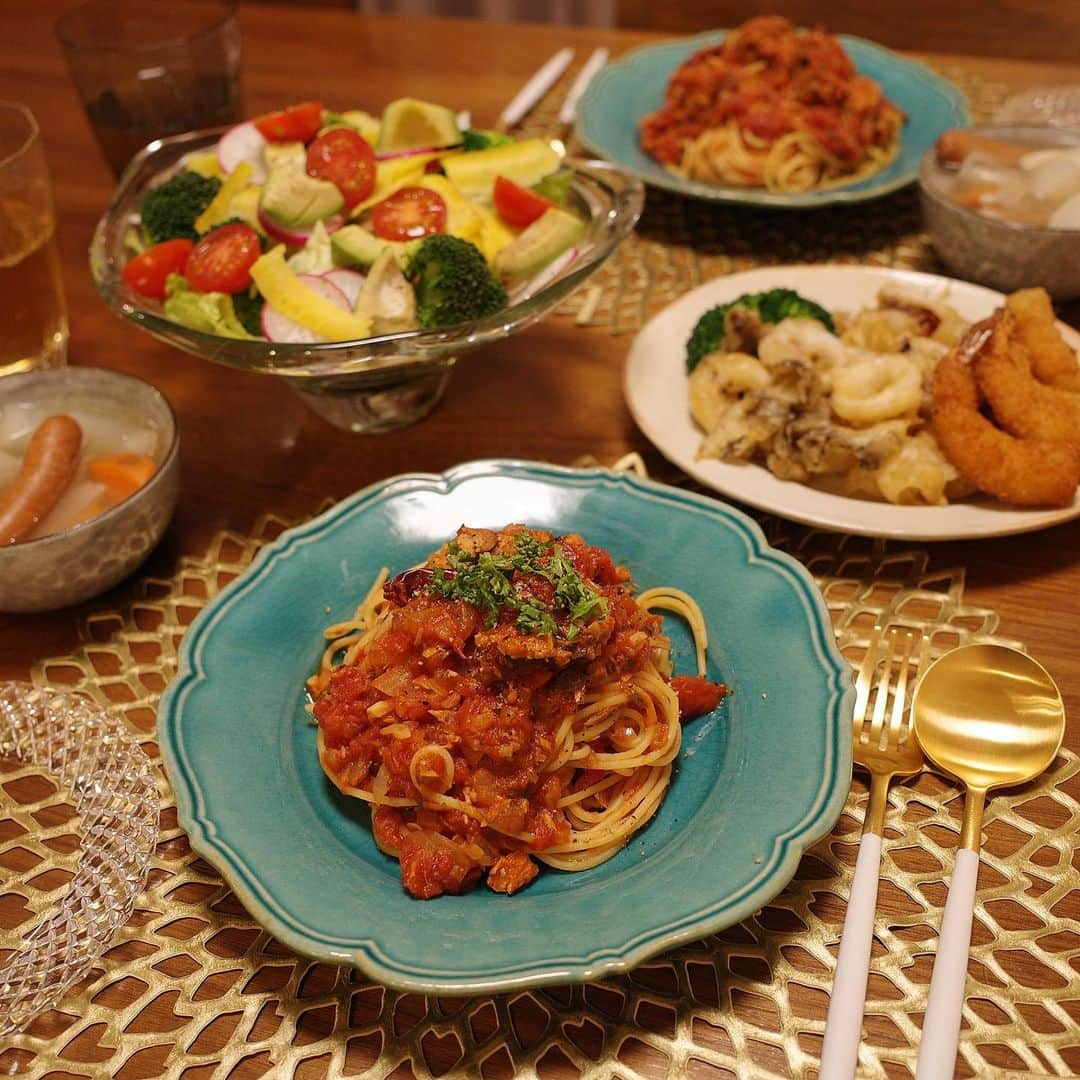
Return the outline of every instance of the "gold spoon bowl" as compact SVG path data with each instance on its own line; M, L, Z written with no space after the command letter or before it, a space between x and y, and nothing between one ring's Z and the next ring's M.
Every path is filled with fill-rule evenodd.
M1064 735L1065 713L1062 697L1052 678L1038 662L1016 649L990 643L960 647L940 657L927 671L916 690L912 706L915 734L925 754L942 770L961 780L967 791L959 847L942 923L918 1058L916 1080L950 1080L953 1076L966 979L984 805L990 789L1024 783L1041 774L1056 757Z
M962 781L968 792L959 847L979 849L982 813L987 793L994 788L1023 783L1041 774L1054 760L1063 739L1065 714L1061 694L1049 673L1030 656L1010 647L989 644L963 646L942 656L928 669L916 691L913 703L915 731L923 751L942 769Z

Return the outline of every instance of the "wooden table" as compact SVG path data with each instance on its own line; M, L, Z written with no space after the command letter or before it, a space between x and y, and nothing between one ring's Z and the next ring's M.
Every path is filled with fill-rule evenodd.
M112 315L97 296L85 263L90 236L114 183L93 141L51 30L52 16L69 6L59 0L40 0L6 13L0 43L0 97L28 103L41 122L55 186L63 265L71 319L71 364L106 366L137 375L157 385L174 405L182 434L182 489L176 517L146 570L170 576L180 555L201 553L219 529L246 531L266 511L297 518L372 482L406 471L437 471L470 459L510 455L568 464L585 452L607 461L636 449L654 466L661 461L632 422L622 397L619 378L629 340L554 317L518 336L468 355L455 372L446 399L427 420L403 431L372 437L353 436L321 422L278 380L217 367L166 347ZM377 111L388 100L406 94L470 107L477 124L490 123L527 76L558 47L569 42L583 51L603 42L616 54L647 39L645 34L447 21L419 21L277 6L260 6L241 9L247 110L252 114L308 97ZM966 566L968 598L1002 613L1001 632L1024 641L1059 680L1071 717L1065 743L1080 751L1080 572L1075 553L1080 543L1080 521L1029 536L933 546L933 566ZM0 616L0 679L27 678L33 662L74 649L85 615L122 607L135 591L130 583L80 608L41 616ZM1080 67L950 57L976 74L1017 87L1080 81ZM1080 312L1075 306L1066 314L1075 325Z

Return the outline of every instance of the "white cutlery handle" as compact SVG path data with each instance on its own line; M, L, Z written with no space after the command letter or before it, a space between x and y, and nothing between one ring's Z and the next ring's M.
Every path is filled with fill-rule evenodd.
M880 866L882 838L874 833L865 833L861 840L850 897L847 908L828 1013L818 1080L850 1080L855 1074L862 1029L863 1013L871 952Z
M979 857L978 851L966 848L958 850L943 917L922 1032L915 1080L951 1080L954 1074L958 1040L965 991Z

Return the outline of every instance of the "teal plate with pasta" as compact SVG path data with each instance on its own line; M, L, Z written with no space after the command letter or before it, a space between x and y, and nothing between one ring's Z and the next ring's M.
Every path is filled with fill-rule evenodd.
M762 907L790 880L805 849L832 829L851 783L851 671L835 645L829 616L810 574L791 557L770 547L751 518L718 501L604 469L576 470L516 461L481 461L436 474L403 475L361 491L265 547L247 571L204 608L183 639L178 675L162 697L157 732L184 826L196 851L216 865L252 915L288 947L323 961L355 965L376 981L415 992L462 995L598 979L630 969L652 955L732 925ZM394 573L415 566L465 524L495 527L515 522L580 534L630 568L639 590L664 583L694 594L709 629L709 678L725 681L732 691L715 712L686 722L670 789L656 816L614 858L590 870L570 873L543 867L535 882L511 897L480 888L423 902L403 891L398 863L375 847L366 803L340 795L322 773L305 707L304 679L319 665L325 625L350 615L382 567ZM694 671L693 641L677 620L665 618L677 671Z
M848 35L836 35L860 73L877 80L887 98L901 108L907 116L897 154L884 169L854 183L803 193L770 192L762 188L744 188L713 185L672 175L639 147L638 120L663 105L668 77L695 52L724 40L724 30L632 49L597 73L577 105L576 134L586 147L651 185L693 198L774 208L805 209L865 201L886 195L915 181L921 158L945 129L970 126L965 100L958 90L921 63L900 56L871 41Z

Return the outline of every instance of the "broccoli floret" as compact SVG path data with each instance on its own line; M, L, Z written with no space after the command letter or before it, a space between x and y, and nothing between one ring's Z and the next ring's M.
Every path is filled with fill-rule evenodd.
M699 318L686 344L686 366L688 373L693 372L703 357L719 349L725 335L725 318L733 303L714 307L707 311Z
M221 186L220 179L204 177L191 171L184 171L147 192L143 197L140 209L143 229L149 241L153 244L176 238L199 239L193 223L208 205Z
M261 324L261 316L265 301L253 286L252 288L232 294L232 303L235 314L239 322L248 333L259 338L263 335Z
M757 310L765 323L775 324L787 318L804 318L819 321L832 333L835 329L832 318L828 311L818 304L789 289L774 289L762 294L756 294L758 298Z
M483 255L474 244L449 234L436 234L422 239L409 260L406 275L415 289L418 323L425 328L444 327L484 317L502 309L507 304L507 293L491 273Z
M462 133L462 150L467 151L485 150L512 143L514 140L511 136L491 130L467 129Z
M725 335L725 320L730 309L739 308L756 311L764 323L775 324L787 318L806 318L820 321L831 333L836 329L829 312L816 303L789 289L774 289L766 292L746 294L727 304L719 305L704 313L697 322L686 344L686 364L688 372L692 372L704 356L719 349Z

